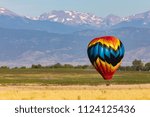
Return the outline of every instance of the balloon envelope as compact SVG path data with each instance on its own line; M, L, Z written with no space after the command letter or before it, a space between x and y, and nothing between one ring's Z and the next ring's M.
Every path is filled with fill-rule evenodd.
M123 57L124 55L124 47L121 41L117 38L113 36L106 36L102 37L96 38L91 41L88 46L88 51L87 49L88 56L92 64L95 68L102 76L105 80L109 80L112 79L113 75L120 65Z

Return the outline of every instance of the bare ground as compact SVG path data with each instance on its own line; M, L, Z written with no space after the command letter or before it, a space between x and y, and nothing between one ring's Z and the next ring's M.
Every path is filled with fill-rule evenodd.
M95 86L81 85L75 86L77 85L72 86L68 86L52 85L46 86L34 85L14 86L7 85L5 86L0 86L0 99L19 100L63 100L117 100L115 99L121 100L125 100L123 99L130 100L150 100L150 84L141 84L137 85L108 85L110 86L103 85Z

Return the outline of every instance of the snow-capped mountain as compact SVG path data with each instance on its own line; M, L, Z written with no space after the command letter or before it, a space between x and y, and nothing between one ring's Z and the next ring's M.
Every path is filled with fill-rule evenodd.
M36 30L45 31L53 33L70 33L84 29L83 27L76 26L66 25L62 23L49 21L47 20L42 21L37 17L31 17L18 15L15 13L7 9L3 8L0 7L0 28L13 29L18 29L22 30L20 29L32 30Z
M15 16L19 16L17 14L5 8L1 7L0 8L0 15Z
M35 17L22 16L18 15L15 13L5 8L0 8L0 16L10 16L11 18L14 17L19 17L23 19L24 18L35 21L36 19L37 23L39 21L48 21L58 23L65 24L73 26L80 25L99 27L102 29L105 29L113 27L117 28L124 27L149 27L150 25L150 11L149 11L142 13L137 14L125 17L121 17L117 16L111 14L103 18L95 15L94 14L78 12L79 11L57 11L55 10L48 13L44 13L39 16Z
M41 15L40 15L39 19L42 20L48 20L56 22L65 23L63 24L68 24L72 25L77 24L79 25L84 24L95 26L101 25L103 22L103 18L97 16L92 14L87 13L83 13L75 11L53 11L49 13L45 13Z
M125 17L123 17L121 22L120 22L114 26L115 28L126 27L142 27L149 28L150 26L150 11L146 11L148 12L145 12L133 15Z
M145 21L150 20L150 11L147 11L147 12L135 14L136 15L132 15L128 17L129 20L140 19L147 20Z
M106 26L112 26L121 22L122 20L122 18L118 16L111 14L105 17L103 22L104 22Z
M111 14L107 16L104 18L88 13L83 13L75 11L52 11L49 13L45 13L39 16L39 20L48 20L53 22L57 22L65 24L74 25L80 25L85 24L98 27L102 27L106 28L108 27L110 28L111 26L116 27L124 27L128 26L132 27L136 26L138 27L142 26L145 27L150 26L150 11L129 16L123 17L116 16Z

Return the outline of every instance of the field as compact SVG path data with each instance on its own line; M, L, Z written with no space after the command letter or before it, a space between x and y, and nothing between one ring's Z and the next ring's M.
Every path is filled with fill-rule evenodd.
M103 99L150 99L150 72L137 72L133 71L129 72L122 72L120 71L115 74L113 80L109 81L107 81L103 80L101 76L93 69L59 69L61 68L50 69L46 68L48 69L0 69L0 99L24 99L22 100L31 99L64 99L62 100L71 99L75 99L79 100L84 99L98 99L96 100Z

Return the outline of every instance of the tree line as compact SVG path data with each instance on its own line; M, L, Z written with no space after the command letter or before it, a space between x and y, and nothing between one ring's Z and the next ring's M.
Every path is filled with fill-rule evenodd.
M120 66L119 70L124 71L150 71L150 62L144 64L141 60L139 60L136 59L132 62L132 66Z
M84 69L93 69L93 66L91 65L80 65L74 66L70 64L65 64L55 63L57 64L47 66L43 66L40 64L34 64L30 66L32 67L27 67L25 66L10 68L7 66L1 66L0 69L37 69L52 68L72 68L77 69L75 68ZM120 66L118 70L123 71L150 71L150 62L144 64L141 60L139 60L135 59L132 63L132 65L130 66Z

